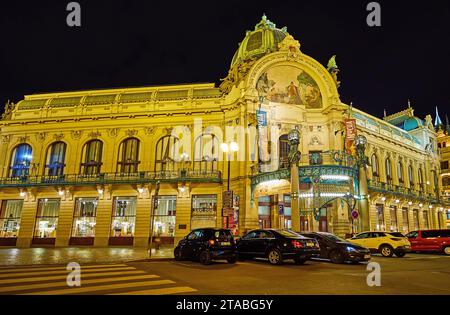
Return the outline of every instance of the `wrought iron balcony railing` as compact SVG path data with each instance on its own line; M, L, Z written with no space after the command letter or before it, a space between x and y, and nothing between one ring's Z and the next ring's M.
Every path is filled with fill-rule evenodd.
M391 194L401 197L405 197L424 201L428 201L434 203L438 201L437 197L433 194L420 191L410 188L404 187L382 182L377 181L369 180L368 185L369 190L379 192Z
M215 171L179 170L173 171L144 171L136 173L102 173L93 175L71 174L66 174L59 176L27 176L3 178L0 179L0 188L12 187L55 186L75 186L105 184L137 184L154 183L158 181L163 182L178 182L182 181L189 182L209 182L218 183L222 182L221 171Z

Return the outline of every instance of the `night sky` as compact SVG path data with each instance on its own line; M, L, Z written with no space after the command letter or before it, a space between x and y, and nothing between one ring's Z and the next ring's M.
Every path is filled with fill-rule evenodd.
M384 107L388 114L404 109L409 97L417 115L423 118L428 112L434 116L434 107L439 106L443 121L450 107L450 0L435 0L415 2L407 1L379 1L382 9L382 27L370 28L366 23L368 1L327 1L317 0L301 1L195 1L139 1L135 0L117 1L79 1L82 9L82 28L71 28L66 25L66 6L70 1L40 1L1 1L0 6L0 102L2 106L9 99L17 103L26 94L87 89L199 82L217 82L227 74L232 57L247 29L251 31L260 20L263 13L279 27L287 26L288 32L300 41L302 51L324 64L335 53L340 70L341 98L345 103L353 102L354 106L382 118Z

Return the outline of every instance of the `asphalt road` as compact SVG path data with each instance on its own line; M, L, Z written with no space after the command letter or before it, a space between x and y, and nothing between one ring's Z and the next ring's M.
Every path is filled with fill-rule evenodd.
M288 262L280 266L272 266L265 260L254 260L228 264L224 262L216 262L206 267L196 262L186 261L179 262L171 260L166 261L106 263L81 263L80 285L74 285L71 273L64 264L16 266L0 267L0 294L42 294L53 295L76 294L110 294L153 295L160 294L229 295L252 294L271 295L286 294L290 295L307 294L349 294L353 295L364 294L450 294L450 256L425 254L409 254L403 258L385 258L374 255L372 261L380 264L380 286L368 286L366 279L370 272L367 264L345 264L339 265L324 261L308 261L303 266ZM68 275L72 282L72 287L67 284Z
M174 261L139 263L129 263L137 268L158 274L198 290L190 294L328 294L450 294L450 256L427 254L409 254L402 258L385 258L374 254L371 261L379 263L381 270L380 286L369 287L366 280L371 270L367 271L367 263L338 265L325 261L316 260L306 262L303 266L288 262L280 266L272 266L263 260L256 260L240 262L233 265L219 261L207 267L195 262L186 261L178 262Z

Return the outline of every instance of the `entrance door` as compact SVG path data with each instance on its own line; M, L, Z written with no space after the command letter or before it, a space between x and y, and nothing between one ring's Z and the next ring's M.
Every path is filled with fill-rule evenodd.
M327 208L323 208L321 209L320 210L319 227L319 231L324 232L328 232L328 225L327 212Z

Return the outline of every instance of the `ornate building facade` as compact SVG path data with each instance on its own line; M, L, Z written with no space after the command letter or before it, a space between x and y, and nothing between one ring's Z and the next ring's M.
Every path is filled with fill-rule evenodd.
M447 116L445 126L441 124L438 128L438 149L440 153L441 165L441 172L440 179L442 187L442 201L446 209L450 208L450 169L449 165L450 161L450 125ZM447 211L447 228L450 228L450 211Z
M16 104L8 104L1 121L0 172L0 244L17 247L87 245L95 246L122 245L147 246L151 235L163 243L173 243L195 228L208 226L229 227L241 234L246 230L259 227L283 227L295 230L320 230L345 235L365 228L406 232L416 229L445 227L445 210L439 196L440 168L436 132L428 115L424 121L414 116L413 108L379 119L341 102L339 95L338 69L334 56L326 67L302 52L299 43L283 28L278 28L264 16L252 31L248 31L232 60L229 73L218 88L212 83L111 89L27 95ZM355 135L366 137L359 150L367 160L362 165L354 149Z

